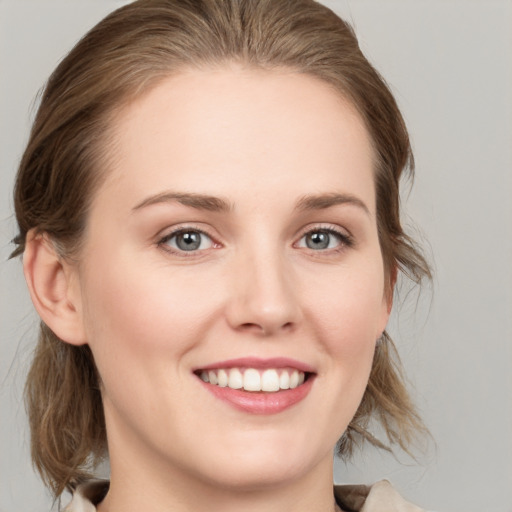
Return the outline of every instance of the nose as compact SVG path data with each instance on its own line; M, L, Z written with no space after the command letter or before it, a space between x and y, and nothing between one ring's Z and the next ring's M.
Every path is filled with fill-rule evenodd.
M268 336L283 332L292 331L296 329L302 317L302 312L298 295L298 283L294 276L289 264L281 254L265 254L259 255L253 254L250 256L240 257L240 261L231 270L232 291L226 313L228 322L232 328L238 331L250 332L262 336Z

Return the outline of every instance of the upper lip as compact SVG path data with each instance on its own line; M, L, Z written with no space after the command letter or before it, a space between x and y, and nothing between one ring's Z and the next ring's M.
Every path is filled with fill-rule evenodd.
M279 368L293 368L306 373L316 373L314 368L310 365L301 361L286 357L261 358L257 357L243 357L216 362L195 368L194 371L203 370L224 369L245 367L258 369Z

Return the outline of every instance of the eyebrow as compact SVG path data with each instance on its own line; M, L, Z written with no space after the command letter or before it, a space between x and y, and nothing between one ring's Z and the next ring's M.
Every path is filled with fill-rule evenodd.
M233 210L233 205L227 200L214 196L195 193L190 193L170 192L170 191L151 196L145 199L134 207L133 211L139 210L151 205L176 201L186 206L201 210L216 212L228 212ZM370 211L364 202L355 196L350 194L334 193L328 193L324 194L314 194L306 195L299 199L296 204L295 209L301 211L306 211L327 209L333 206L347 204L355 206L362 209L368 215L370 215Z
M313 194L304 196L296 203L296 209L303 211L327 209L334 206L346 204L355 206L362 209L367 215L371 215L369 209L365 203L360 199L350 194L336 193L329 193L325 194Z
M232 210L232 205L227 201L221 198L213 196L195 193L165 192L148 197L134 207L133 211L139 210L148 206L161 203L166 203L175 201L187 206L197 209L215 212L226 212Z

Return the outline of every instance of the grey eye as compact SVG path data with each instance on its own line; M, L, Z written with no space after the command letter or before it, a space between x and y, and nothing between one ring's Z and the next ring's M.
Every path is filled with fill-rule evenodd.
M304 235L299 242L299 247L304 247L313 250L321 251L320 250L332 249L345 244L349 246L347 238L333 230L325 229L317 229L309 232Z
M188 252L206 249L211 247L214 244L209 236L199 231L188 230L186 231L181 231L170 236L166 243L172 248L180 251L184 251Z
M331 234L327 232L323 231L317 231L315 232L309 233L305 236L306 246L311 249L320 250L328 248L331 240Z

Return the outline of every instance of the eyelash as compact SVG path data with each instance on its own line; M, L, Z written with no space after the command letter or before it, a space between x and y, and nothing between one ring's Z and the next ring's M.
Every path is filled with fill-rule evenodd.
M210 234L204 230L193 226L180 227L165 235L157 242L157 246L169 253L178 255L181 257L197 257L199 253L206 251L208 249L187 251L171 248L168 244L168 242L179 235L187 233L198 233L205 236L210 239L213 246L221 246ZM313 228L303 231L299 238L298 242L295 242L294 246L304 239L304 237L313 233L324 233L335 236L339 241L339 246L330 249L316 250L309 248L310 251L320 253L338 253L346 249L354 246L354 240L352 236L331 226L316 226Z

